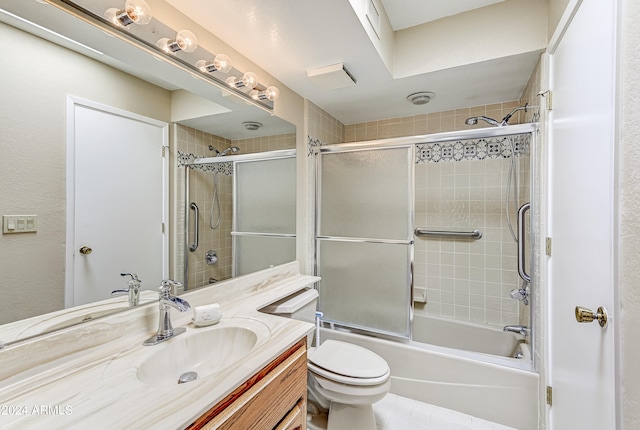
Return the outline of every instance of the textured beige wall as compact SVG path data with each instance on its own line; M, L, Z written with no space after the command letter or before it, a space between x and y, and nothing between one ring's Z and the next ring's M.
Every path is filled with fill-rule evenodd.
M621 101L621 140L619 150L619 224L619 283L621 359L620 379L622 392L623 429L640 429L640 337L638 333L638 320L640 312L640 218L637 213L640 208L640 129L640 56L637 51L640 44L640 3L636 0L622 0L621 23L622 30L621 57L622 70L620 91Z
M66 219L65 183L66 169L66 112L67 94L80 97L163 121L170 122L170 97L169 92L70 51L0 23L0 37L4 43L2 68L0 114L0 157L2 164L0 171L0 215L15 214L38 214L38 233L32 234L0 235L0 285L3 292L12 298L0 302L0 323L60 309L64 304L64 279Z

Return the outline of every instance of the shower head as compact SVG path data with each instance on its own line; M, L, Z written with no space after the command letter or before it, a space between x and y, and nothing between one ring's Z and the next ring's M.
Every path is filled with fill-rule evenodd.
M240 151L239 147L233 146L231 146L222 151L223 152L220 151L212 145L208 145L210 146L208 147L210 151L214 151L216 152L216 156L223 156L227 154L227 153L231 151L233 153Z
M499 126L504 126L508 125L508 122L514 113L521 110L528 111L528 103L523 106L515 108L508 114L499 122L495 119L484 116L469 117L465 122L468 125L475 125L478 123L478 119L484 121L491 125L501 127Z
M477 117L472 117L467 119L465 122L468 125L474 125L478 123L478 119L486 122L494 126L499 126L503 125L499 123L495 120L491 118L484 116L475 116Z
M229 152L235 153L239 151L240 151L239 147L233 146L231 146L221 152L218 152L218 156L223 156L227 154Z

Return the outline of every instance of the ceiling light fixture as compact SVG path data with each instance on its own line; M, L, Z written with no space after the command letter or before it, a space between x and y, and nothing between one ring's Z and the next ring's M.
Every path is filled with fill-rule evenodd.
M125 3L124 9L112 8L106 10L105 16L109 21L116 25L125 27L133 23L144 25L149 23L152 17L151 14L151 10L148 4L143 0L127 0Z
M408 95L406 99L415 105L423 105L428 103L435 97L435 93L431 92L421 91L423 92L418 92Z
M247 122L242 122L242 124L246 129L251 131L255 131L261 128L263 125L262 123L254 121L245 121Z
M255 100L268 100L275 101L279 96L280 91L277 87L273 86L268 86L265 90L261 91L255 89L250 92L250 96Z
M162 38L157 41L156 46L168 53L175 53L179 51L189 52L194 52L198 46L198 41L196 36L190 30L181 30L176 35L175 41L168 38Z
M196 65L201 71L211 73L218 71L225 73L228 73L232 69L231 60L227 55L223 54L219 54L215 57L213 62L209 62L205 60L199 60Z
M258 79L256 74L252 72L246 72L240 80L234 76L228 77L225 81L229 86L234 87L238 89L243 89L247 88L250 89L254 89L258 84Z

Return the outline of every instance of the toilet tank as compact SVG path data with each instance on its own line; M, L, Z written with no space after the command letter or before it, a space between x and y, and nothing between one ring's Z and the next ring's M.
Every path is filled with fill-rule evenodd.
M285 317L312 323L314 323L317 300L319 295L316 289L311 288L307 288L298 291L261 309L261 312L278 315Z

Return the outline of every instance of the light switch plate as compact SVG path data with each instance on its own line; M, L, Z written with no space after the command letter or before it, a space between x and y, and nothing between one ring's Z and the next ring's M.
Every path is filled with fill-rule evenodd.
M37 231L37 215L3 215L3 234L28 233L32 233Z

